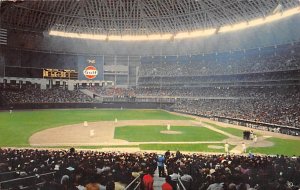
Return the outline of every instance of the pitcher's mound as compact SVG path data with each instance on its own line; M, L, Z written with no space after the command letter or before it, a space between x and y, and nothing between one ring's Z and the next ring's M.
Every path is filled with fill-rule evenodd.
M160 131L160 133L165 134L182 134L182 132L181 131L177 131L168 130L164 131Z

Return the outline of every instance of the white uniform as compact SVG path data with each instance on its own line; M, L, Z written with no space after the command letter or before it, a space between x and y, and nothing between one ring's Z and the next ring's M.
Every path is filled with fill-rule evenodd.
M94 130L90 130L90 137L93 137L95 135Z
M224 146L225 150L225 153L228 154L229 152L229 144L227 142Z
M167 126L167 130L169 131L171 126L170 125L169 123Z
M246 153L246 146L244 142L242 145L242 149L243 153Z
M88 122L86 121L84 121L84 127L87 127L88 126Z
M257 141L257 135L254 135L254 136L253 140L255 144Z

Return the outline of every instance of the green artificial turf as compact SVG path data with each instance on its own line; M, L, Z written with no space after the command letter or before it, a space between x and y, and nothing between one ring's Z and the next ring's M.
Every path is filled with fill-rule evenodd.
M181 132L181 134L164 134L159 131L166 131L166 126L124 126L115 128L115 134L114 139L121 139L126 140L130 142L178 142L209 141L219 141L223 140L228 137L224 135L211 130L204 127L188 126L172 126L170 130Z
M289 156L294 156L292 155L300 156L300 140L296 140L282 139L272 137L266 140L270 141L274 143L274 146L268 147L249 147L249 151L250 151L253 153L259 153L271 155L281 154Z
M96 121L112 121L116 118L120 120L191 120L191 118L171 114L162 110L149 110L105 109L72 109L68 110L46 110L24 111L15 111L11 114L8 112L0 112L0 147L6 146L25 147L30 146L28 142L29 137L36 132L49 128L56 127L64 125L80 123L87 121L91 122ZM172 126L171 130L183 131L182 135L169 135L160 133L161 130L166 130L166 126L129 126L125 127L119 127L115 132L115 138L128 140L134 142L157 142L202 141L220 141L227 138L224 135L217 133L206 128L186 126L188 127ZM169 149L173 151L178 150L182 151L223 152L225 149L214 149L208 148L208 144L162 144L156 143L154 144L98 146L78 146L77 148L95 149L100 148L122 148L139 147L143 150L160 150L164 151ZM275 146L257 148L251 147L247 148L252 152L273 155L278 154L282 154L290 156L295 155L300 156L300 147L299 149L300 140L290 140L275 138L268 139L273 142ZM242 130L233 128L226 128L207 122L205 123L230 134L237 136L242 137ZM223 144L211 144L223 146ZM131 139L126 139L130 136Z
M68 110L46 110L24 111L15 111L11 114L8 112L0 112L0 146L29 146L28 140L30 136L36 132L49 128L56 127L64 125L71 124L81 123L85 121L112 121L116 118L119 120L183 120L188 120L192 118L190 118L171 114L165 111L161 110L137 110L117 109L72 109Z

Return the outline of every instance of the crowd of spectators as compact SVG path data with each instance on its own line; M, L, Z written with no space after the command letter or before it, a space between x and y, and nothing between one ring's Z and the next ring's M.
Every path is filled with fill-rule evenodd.
M150 87L128 88L117 88L93 87L89 87L89 90L96 94L100 96L125 97L163 97L186 98L192 97L197 98L197 97L206 98L212 98L212 97L220 99L225 98L225 99L230 98L253 98L260 99L272 96L276 93L284 93L286 94L288 90L290 94L291 93L300 93L294 88L288 88L280 86L280 87L256 87L227 86L222 87Z
M182 99L177 101L175 105L173 105L173 109L177 111L211 117L217 116L218 117L223 117L247 120L251 121L269 123L300 128L300 116L299 112L300 108L300 95L299 88L275 88L273 89L267 89L259 97L246 99L204 99L192 100Z
M76 151L72 147L70 151L62 150L40 150L24 149L20 150L10 149L0 149L0 173L15 172L11 178L22 178L32 176L41 176L39 181L42 185L41 189L62 190L85 190L87 186L97 186L100 190L107 189L105 190L123 189L136 177L142 173L148 172L152 173L156 170L155 153L129 153L107 152L83 151ZM2 188L9 188L6 186L19 186L14 189L24 188L26 186L33 186L29 189L36 189L31 178L22 182L16 182L12 184L2 184ZM42 176L41 174L49 172L55 172L55 175Z
M140 175L141 183L140 189L149 190L153 190L153 175L156 168L162 164L166 163L166 170L161 174L167 176L166 180L169 184L168 189L177 190L177 183L179 178L187 190L210 190L214 189L221 190L248 190L252 188L252 190L293 190L299 188L300 182L300 157L270 156L260 156L249 153L249 155L221 155L191 154L183 154L178 151L175 153L166 152L164 161L160 160L161 156L156 153L130 153L108 152L86 151L75 151L72 147L70 151L62 150L4 149L0 149L0 173L4 173L15 172L13 178L20 178L29 177L25 180L18 180L11 184L2 183L2 188L20 189L27 187L34 190L37 189L46 190L50 189L61 190L89 190L93 189L97 190L104 189L108 190L123 189L134 179ZM38 188L29 176L36 176L33 178L39 178L39 182ZM44 176L42 174L48 172L56 172L52 175Z
M156 96L154 97L167 96L188 97L194 96L196 97L209 94L212 95L217 94L213 92L216 91L220 91L218 95L224 96L228 94L224 88L224 90L219 88L220 89L209 88L195 89L177 88L166 88L144 87L133 89L135 88L112 88L94 87L90 87L89 90L101 96L125 97L131 97Z
M183 98L194 97L199 97L206 98L215 97L219 98L234 97L243 98L241 97L247 98L251 97L252 98L265 96L268 91L267 89L254 88L248 87L243 88L241 87L204 87L198 88L194 87L167 87L163 88L153 87L146 87L142 88L139 88L135 90L135 95L138 96L164 96L179 97Z
M214 75L235 74L265 72L287 70L294 70L300 68L300 61L299 47L297 47L296 50L292 50L288 54L287 52L276 54L277 55L271 54L261 55L257 54L250 56L245 57L231 58L225 57L218 59L214 56L208 59L203 58L196 61L184 63L179 62L169 63L161 62L161 61L150 63L146 63L142 64L139 70L139 76L201 76Z
M241 74L221 75L199 76L171 76L173 77L167 76L147 76L139 77L138 82L140 86L152 86L156 85L156 86L160 85L164 86L169 85L203 85L210 85L210 86L214 85L218 85L225 84L226 85L234 83L237 84L244 84L253 85L254 83L264 85L279 81L281 82L285 81L286 82L295 80L299 80L299 75L300 69L296 70L282 71L270 72L266 72L246 74Z
M272 157L268 156L254 156L251 152L248 156L230 155L226 156L222 155L181 154L172 155L166 159L167 172L171 179L171 183L177 181L179 177L187 190L250 190L248 189L257 190L277 190L298 189L300 184L300 158L294 157L290 158L282 156L276 156Z
M70 91L66 89L63 89L63 87L54 87L51 89L45 89L43 90L33 85L22 85L22 88L18 85L6 85L6 88L1 90L0 95L3 98L9 103L86 103L95 102L96 100L86 95L79 90Z
M91 86L93 87L88 87L89 90L98 95L102 96L106 96L123 97L132 97L136 96L136 94L133 88L127 88L109 87L109 88L98 86Z

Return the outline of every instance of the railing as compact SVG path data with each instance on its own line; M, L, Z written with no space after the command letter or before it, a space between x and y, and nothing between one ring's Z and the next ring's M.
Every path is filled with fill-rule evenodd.
M51 175L57 173L55 172L50 172L42 174L37 174L33 176L29 176L21 178L17 178L9 180L1 181L0 182L0 190L3 189L3 187L2 189L3 184L10 183L19 182L23 180L34 179L38 179L43 176Z
M181 180L179 176L178 178L177 189L180 190L186 190L186 189Z
M136 190L138 187L139 189L139 187L141 183L140 175L138 175L131 183L126 186L124 190L132 190L130 189ZM134 185L135 185L134 187L133 185ZM132 189L132 185L133 187Z
M0 181L8 180L14 178L13 176L17 173L15 172L19 172L17 171L9 171L7 172L1 172L0 175Z
M3 175L15 173L18 171L10 171L8 172L1 172L0 175Z

